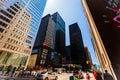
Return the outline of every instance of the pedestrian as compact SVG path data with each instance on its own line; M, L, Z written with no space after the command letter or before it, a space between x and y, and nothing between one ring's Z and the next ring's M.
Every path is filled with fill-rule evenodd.
M7 69L6 75L7 73L8 77L12 69L12 64L10 64Z
M98 72L94 71L93 75L96 80L97 74L97 73Z
M78 72L78 79L80 80L81 76L80 72Z
M21 65L20 63L17 69L19 72L21 69Z
M101 72L97 72L96 80L103 80L102 77L102 76Z
M87 72L86 75L86 80L90 80L90 76Z
M111 73L110 75L106 69L105 72L103 75L104 80L114 80L114 79L111 75Z
M16 71L16 67L14 67L11 73L11 77L14 77L14 72Z
M32 76L32 72L33 68L30 67L29 70L29 76Z

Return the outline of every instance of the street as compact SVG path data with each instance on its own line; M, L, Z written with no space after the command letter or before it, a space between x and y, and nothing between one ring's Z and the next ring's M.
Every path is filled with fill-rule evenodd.
M6 76L0 75L0 80L36 80L36 78L34 77L12 77L12 78L8 76ZM70 73L64 73L60 74L55 74L58 76L58 80L70 80L70 77L74 74ZM90 80L95 80L92 73L89 73L90 76ZM86 73L83 73L84 77L85 78L80 80L86 80L85 77Z
M70 76L74 75L71 73L63 73L58 75L58 80L70 80ZM90 80L95 80L92 73L89 73L90 76ZM86 80L85 77L85 75L87 74L83 73L84 77L84 79L79 79L82 80Z

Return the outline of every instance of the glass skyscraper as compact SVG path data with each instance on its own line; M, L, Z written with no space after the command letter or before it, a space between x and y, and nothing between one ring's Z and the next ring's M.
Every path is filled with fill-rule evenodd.
M60 55L58 54L65 54L65 23L61 16L60 16L58 12L55 13L51 15L49 14L42 18L42 19L39 30L37 34L37 35L34 46L32 53L35 54L37 54L36 64L34 65L41 66L45 66L50 65L56 66L59 67L56 65L61 65ZM30 63L31 67L33 64L34 63ZM51 64L51 60L53 60L52 63L53 64ZM54 63L55 61L55 65ZM54 61L53 59L54 58Z
M87 57L86 59L86 54L85 53L83 39L80 28L79 27L77 23L76 23L69 25L70 39L70 46L71 52L70 50L71 54L70 56L71 58L71 63L74 64L80 64L83 68L82 67L83 70L87 69L86 62L85 64Z
M62 57L64 55L65 57L65 23L61 16L58 12L54 12L56 13L52 14L52 17L56 24L55 27L54 41L53 45L54 43L54 47L55 51L61 54L62 54Z
M4 69L2 68L5 67L11 64L16 67L17 67L21 64L23 68L26 68L31 52L35 39L37 33L41 20L42 15L44 10L45 5L47 0L0 0L0 46L0 69Z

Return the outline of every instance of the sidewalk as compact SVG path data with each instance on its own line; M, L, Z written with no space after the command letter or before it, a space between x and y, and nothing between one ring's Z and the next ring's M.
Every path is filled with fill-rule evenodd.
M0 80L35 80L37 79L32 76L24 77L26 76L22 77L13 77L2 75L2 72L0 72Z
M5 80L6 78L10 78L10 76L8 76L2 75L2 72L0 70L0 80Z

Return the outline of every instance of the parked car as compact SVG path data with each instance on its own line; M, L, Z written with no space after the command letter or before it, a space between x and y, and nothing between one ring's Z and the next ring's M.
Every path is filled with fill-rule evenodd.
M37 80L57 80L58 78L59 77L54 74L56 73L48 72L43 72L38 74L37 75Z

